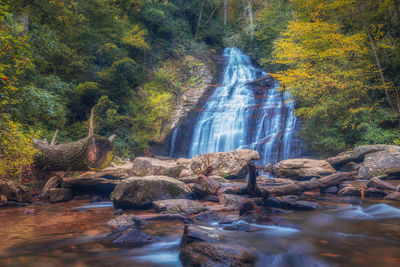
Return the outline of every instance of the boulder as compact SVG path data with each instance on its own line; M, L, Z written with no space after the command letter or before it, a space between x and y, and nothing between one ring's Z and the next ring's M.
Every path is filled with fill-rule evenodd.
M31 202L32 198L28 188L15 182L11 181L0 180L0 196L2 195L9 201L14 201L23 203L27 202Z
M248 201L248 196L244 196L231 194L219 194L219 203L222 205L230 207L237 209L241 209L240 208L244 203Z
M365 190L364 191L364 195L367 197L384 197L388 194L387 191L380 189L372 187L370 187Z
M352 150L353 151L344 152L336 156L326 159L330 164L336 168L344 165L349 162L359 162L363 161L365 156L369 154L381 151L389 150L394 149L399 149L399 147L387 145L363 145L365 146L360 146Z
M390 190L395 191L396 189L393 185L378 178L373 178L368 181L367 186L369 188L371 187L384 190Z
M325 193L330 194L336 194L339 190L337 186L333 186L326 188L324 191Z
M254 252L247 248L242 246L236 245L221 244L215 243L200 242L197 242L186 245L180 252L179 257L183 266L236 266L241 267L254 266L256 261L256 257Z
M53 203L64 202L69 201L73 199L73 195L72 190L64 188L51 188L50 191L50 202Z
M361 193L359 188L355 187L352 187L351 186L343 188L338 191L338 195L343 196L357 196L357 197L361 196Z
M287 209L292 210L312 210L316 209L320 207L320 205L314 202L304 201L300 200L296 200L296 198L285 197L281 198L274 197L270 197L269 199L264 201L264 206Z
M317 177L321 177L335 173L336 171L327 161L323 160L318 160L299 158L301 159L291 159L282 161L274 165L274 172L277 176L286 178L297 179Z
M133 162L132 168L130 174L132 176L145 176L156 175L172 177L177 178L179 175L181 169L177 164L175 160L161 160L156 158L148 157L137 157Z
M184 231L181 239L180 246L182 248L189 244L199 242L213 242L217 241L218 234L216 230L212 228L193 225L191 224L189 225L185 225Z
M165 200L153 201L153 207L157 212L170 213L170 214L177 213L191 214L195 214L199 213L204 210L204 205L197 201L185 199L169 199Z
M212 171L210 175L216 175L224 177L229 179L238 178L244 178L248 174L244 169L249 161L254 160L259 160L260 156L257 151L245 149L239 149L234 151L228 152L224 152L210 153L198 155L190 159L178 159L177 163L182 169L179 175L179 177L195 176L200 174L208 167L212 166Z
M131 227L136 228L141 228L148 223L134 215L128 215L124 214L126 215L121 215L109 221L105 224L105 226L115 231L115 230L125 228Z
M366 154L364 158L364 161L360 164L359 175L366 178L370 178L383 175L387 175L389 179L390 178L400 178L400 146L382 146L386 148L386 149Z
M153 201L169 199L180 199L189 198L192 192L187 185L173 178L164 176L146 176L144 177L131 177L120 182L115 188L112 194L114 205L118 208L145 208L152 205Z
M55 176L51 178L46 182L46 183L42 190L42 192L40 195L40 199L49 199L50 195L50 189L55 188L60 188L63 180L61 177Z
M196 194L200 196L215 195L217 194L217 191L220 186L220 183L216 181L212 178L210 177L206 177L202 175L200 175L196 180L195 185L194 183L193 189Z
M400 201L400 192L394 192L392 193L391 193L384 197L384 199L389 200Z
M142 231L131 227L127 228L123 227L113 232L106 236L103 242L109 245L120 247L135 247L142 246L160 241L159 237L149 235Z
M246 214L251 211L256 209L256 205L254 201L250 199L249 200L245 200L247 201L245 202L240 206L239 211L239 216L245 215Z
M247 193L247 184L241 184L235 183L237 184L229 183L222 183L221 182L220 187L218 190L218 194L235 194L242 195Z
M62 187L67 188L79 193L92 193L100 195L104 195L109 196L119 182L118 180L94 177L93 178L89 177L79 177L81 178L75 177L77 178L66 178L63 180Z

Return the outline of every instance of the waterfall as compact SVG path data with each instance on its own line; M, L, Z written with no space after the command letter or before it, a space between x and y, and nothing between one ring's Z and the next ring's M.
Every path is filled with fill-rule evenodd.
M223 77L222 85L216 89L205 104L193 130L192 140L189 153L189 158L199 154L234 150L240 148L247 148L259 151L261 158L259 164L275 163L279 159L285 159L298 156L296 132L297 119L294 114L294 102L290 98L289 94L281 92L279 84L275 82L272 87L261 91L247 83L268 75L253 65L249 57L236 48L225 48L224 55L226 64Z
M176 127L173 132L171 139L169 155L167 156L172 157L173 157L175 150L176 139L179 128L180 127Z

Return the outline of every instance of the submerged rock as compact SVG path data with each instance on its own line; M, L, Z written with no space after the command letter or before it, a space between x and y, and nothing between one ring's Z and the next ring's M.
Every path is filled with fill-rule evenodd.
M0 195L3 195L7 200L8 201L14 201L23 203L30 202L31 202L32 198L28 188L22 185L20 185L15 182L2 180L0 178Z
M158 175L172 177L178 178L181 169L177 164L175 160L161 160L156 158L146 157L137 157L133 162L132 168L130 174L132 176L143 176Z
M50 202L53 203L64 202L69 201L73 199L73 194L72 190L65 188L51 188L50 191Z
M144 177L132 177L124 180L118 184L112 194L114 205L118 208L145 208L152 205L153 201L169 199L182 199L189 198L192 192L187 185L173 178L164 176L146 176Z
M247 248L237 245L233 245L213 243L201 242L197 242L186 245L180 252L179 257L183 266L236 266L241 267L254 266L256 260L256 256L254 252Z
M175 213L196 214L204 210L204 205L197 201L185 199L169 199L167 200L154 201L153 203L153 207L157 212L170 213L170 214Z
M210 153L198 155L190 159L180 159L176 162L182 169L179 177L195 176L201 174L203 170L210 166L212 167L212 171L211 175L216 175L228 178L244 178L248 172L243 172L243 167L245 167L249 161L254 160L259 160L260 156L257 151L245 149L239 149L234 151L228 152L224 152Z
M282 161L274 165L274 172L277 176L286 178L297 179L307 178L318 177L329 175L335 173L336 171L328 162L323 160L319 160L307 159L302 158L300 159L291 159Z

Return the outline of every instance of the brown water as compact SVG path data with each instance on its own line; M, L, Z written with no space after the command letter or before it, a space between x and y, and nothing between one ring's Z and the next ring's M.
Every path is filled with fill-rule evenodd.
M258 266L400 266L400 204L393 202L377 202L373 200L366 200L360 205L338 203L334 197L323 202L324 208L310 212L294 212L286 214L263 214L252 226L257 229L253 232L226 231L216 223L209 223L204 226L214 230L221 242L242 244L257 251L260 256ZM110 231L102 225L114 216L114 210L109 202L90 204L85 201L72 201L67 203L34 205L27 207L35 210L35 214L25 214L26 208L0 208L0 266L113 266L117 265L144 266L180 266L178 255L178 247L183 228L182 222L154 222L149 224L144 231L161 237L161 242L140 248L131 249L106 247L98 241ZM140 211L133 214L144 214L150 211ZM83 211L78 210L85 207Z

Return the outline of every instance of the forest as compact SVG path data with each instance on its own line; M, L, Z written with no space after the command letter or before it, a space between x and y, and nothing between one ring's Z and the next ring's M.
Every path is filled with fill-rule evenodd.
M1 0L0 71L1 155L0 177L16 177L32 163L35 151L30 141L33 137L49 139L58 128L60 141L73 140L85 136L90 109L95 106L96 132L105 136L119 132L115 143L118 156L132 157L153 142L161 141L168 130L166 126L171 119L169 114L182 92L198 79L196 72L182 74L184 70L195 69L196 65L213 64L208 53L214 53L223 47L236 46L250 54L281 83L282 89L290 91L295 97L297 108L296 113L303 121L301 135L311 150L322 155L329 155L363 144L400 144L399 118L400 106L399 88L400 78L400 23L399 2L395 0L376 1L362 0L290 0L248 1L232 0L227 4L220 0L160 1L131 0L127 1L105 0L88 1L72 0L33 1Z

